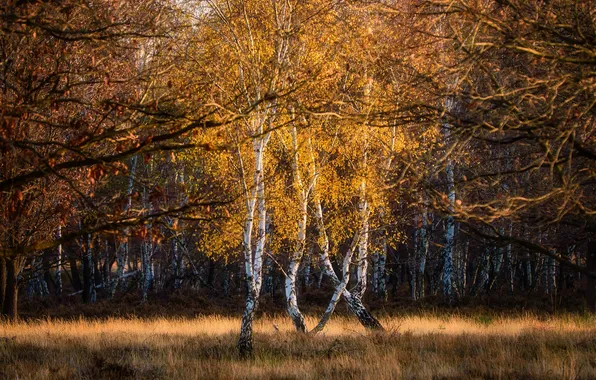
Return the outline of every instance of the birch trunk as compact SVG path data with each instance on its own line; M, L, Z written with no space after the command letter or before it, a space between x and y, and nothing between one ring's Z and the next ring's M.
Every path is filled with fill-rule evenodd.
M379 257L379 261L378 268L379 274L378 283L379 281L378 289L378 293L380 298L386 300L387 296L386 279L387 275L386 274L386 262L389 248L387 242L386 238L384 238L383 245L383 250Z
M126 264L128 260L129 246L129 237L128 239L129 229L125 229L124 234L126 235L124 238L124 242L118 245L116 256L117 273L114 280L111 282L110 291L110 298L113 298L122 278L124 278L124 272ZM136 172L137 160L138 160L137 156L133 156L130 165L126 197L127 195L127 200L124 212L125 213L129 212L132 207L132 194Z
M264 286L262 290L262 294L267 294L273 297L274 293L274 289L273 266L273 262L271 258L267 257L264 264Z
M299 266L303 255L306 238L307 206L306 201L303 201L301 209L301 219L298 228L298 239L296 244L296 248L291 258L285 281L285 292L287 304L287 310L297 331L300 332L306 332L306 327L303 315L299 309L297 301L297 296L296 285Z
M62 263L63 253L62 244L60 244L57 249L57 265L55 275L55 279L56 287L55 292L56 296L61 297L63 289L62 274ZM61 240L62 234L62 227L58 225L57 234L57 238Z
M294 182L294 186L300 207L296 243L294 251L291 257L285 280L285 291L288 313L297 331L303 333L307 332L304 318L298 306L297 299L297 292L296 287L298 270L305 250L308 206L308 193L303 184L300 172L299 163L299 156L297 136L297 129L295 125L292 128L292 142L293 154L292 167Z
M362 299L367 288L368 256L369 219L369 212L368 203L365 198L365 190L363 190L364 195L359 206L362 217L362 226L359 239L358 247L357 270L357 284L355 289L351 292L353 296ZM365 184L361 186L365 189Z
M342 269L342 280L339 279L333 267L329 257L329 241L323 221L323 215L321 203L315 194L315 210L319 231L321 246L321 252L320 259L326 275L334 282L335 289L327 308L319 322L311 332L312 335L322 331L335 309L342 295L346 301L350 310L359 320L364 327L370 329L383 330L382 326L367 310L358 297L354 297L346 288L349 280L350 272L350 265L356 246L360 239L361 230L354 237L351 245L344 257Z
M426 262L429 249L429 214L425 206L421 215L421 225L417 232L418 232L418 237L416 251L417 270L416 271L416 288L417 290L416 299L422 299L425 295L425 280Z
M177 235L172 240L172 257L170 265L171 273L172 271L174 289L179 289L181 285L180 261Z
M463 297L465 294L465 274L467 266L466 255L466 247L468 243L466 240L465 244L458 239L454 251L455 255L454 256L453 281L456 297ZM460 236L460 228L459 223L456 229L458 236Z
M386 281L385 277L386 277L385 271L387 250L388 249L386 237L383 237L382 242L382 247L380 251L376 251L372 256L373 266L373 274L372 278L373 292L379 299L385 300L387 295L386 288Z
M149 241L145 240L142 244L141 251L141 290L142 302L146 302L148 297L148 291L152 282L151 267L151 258L152 250L151 235L149 235Z
M375 251L372 255L371 257L372 261L372 280L371 278L372 286L372 290L373 294L378 295L379 275L379 256L380 256L378 251Z
M460 286L461 290L461 295L464 296L467 292L467 275L468 271L469 253L469 241L466 241L462 253L462 264L460 270L459 278L461 282L459 286Z
M342 268L343 275L341 281L338 277L333 267L329 257L329 243L327 235L323 225L320 223L322 219L322 208L319 201L316 201L317 217L319 221L319 231L323 245L321 248L321 261L324 267L326 274L331 278L335 285L335 289L327 308L319 322L311 332L311 334L315 334L323 330L323 329L333 313L343 294L347 292L346 288L349 281L350 271L350 263L355 250L359 235L358 233L354 237L351 245L344 257ZM350 295L348 295L350 299L354 298Z
M446 220L445 245L443 252L443 294L448 301L451 302L453 298L452 281L452 268L455 233L455 218L452 214L448 215ZM448 194L450 213L453 212L453 206L455 202L454 171L454 165L451 159L449 159L446 169L446 173L448 185Z
M153 245L152 224L150 221L147 225L147 233L141 245L141 279L140 283L142 302L146 302L148 297L148 292L153 282L153 272L152 265ZM152 207L150 203L148 189L144 187L143 202L143 209L148 211Z
M249 196L247 186L245 186L247 213L244 226L243 243L247 294L244 313L242 318L240 336L237 345L241 356L248 356L252 354L253 342L252 326L254 318L254 313L257 307L262 281L262 268L264 248L266 239L266 225L267 221L265 197L264 170L264 151L269 135L262 137L256 138L253 144L255 163L254 178L253 183L254 187ZM255 209L258 216L257 238L253 258L252 241ZM238 152L242 168L243 167L240 152Z
M515 268L513 263L512 250L512 245L511 243L506 246L506 254L505 258L506 262L506 272L508 288L510 294L512 295L514 291ZM509 233L511 237L511 227Z
M305 255L305 258L303 264L303 287L305 290L311 287L312 285L312 267L311 269L312 263L312 245Z

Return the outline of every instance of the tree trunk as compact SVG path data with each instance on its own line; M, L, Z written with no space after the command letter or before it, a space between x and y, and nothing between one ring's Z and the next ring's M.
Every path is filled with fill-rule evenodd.
M307 332L304 318L298 306L297 302L296 279L298 271L299 261L295 257L291 261L285 281L285 290L287 305L287 311L297 331L303 333Z
M264 282L263 293L273 297L274 293L273 260L268 256L265 260L264 269Z
M92 256L92 239L91 235L88 235L83 259L83 290L82 295L84 303L92 303L96 301L94 267Z
M110 290L109 297L112 298L114 297L119 284L124 275L124 271L128 257L128 237L125 237L126 241L120 244L117 243L116 262L117 267L116 272L116 277L112 280Z
M20 263L18 259L11 258L13 259L5 258L6 266L6 285L5 296L2 310L2 314L10 320L16 320L18 317L18 275Z
M225 296L229 296L230 294L230 284L231 274L230 265L226 264L224 268L223 288L223 291Z
M493 271L492 269L492 276L489 287L489 290L492 290L495 286L500 274L502 266L504 254L504 247L499 247L494 250L494 253L491 259ZM501 229L501 233L504 233L503 229Z
M454 174L455 166L454 161L449 157L446 164L445 172L447 183L447 195L449 203L448 208L449 214L446 219L445 244L443 251L443 269L442 273L443 291L443 295L450 304L453 300L452 277L452 266L455 241L455 219L453 215L456 200L455 183L455 178ZM451 132L451 125L445 124L443 129L446 145L450 144ZM445 108L451 112L454 108L454 100L451 98L447 98Z
M362 303L360 297L357 297L344 290L343 295L351 312L355 315L363 326L368 329L375 330L383 330L383 328L379 321L367 310Z
M117 246L116 257L117 272L116 277L111 284L109 295L110 299L114 297L121 279L125 277L124 274L125 267L128 261L129 247L130 242L128 236L125 236L123 242L117 242L115 245ZM124 211L126 214L132 207L132 195L138 158L136 155L132 157L129 169L129 174L127 188L127 202ZM125 235L128 235L129 230L125 228Z
M312 247L311 247L306 254L303 261L303 290L306 291L307 289L311 287L312 283Z
M55 285L54 278L50 271L51 264L52 259L49 257L50 253L49 251L45 251L42 256L41 264L42 266L43 276L40 277L40 285L42 286L42 290L45 294L43 295L48 295L51 293L55 293L55 289L56 283Z
M329 242L323 222L322 217L322 208L319 200L315 197L315 207L319 229L320 239L323 243L321 247L321 255L320 259L327 275L333 282L335 286L335 290L326 310L319 322L311 332L311 334L315 334L321 331L332 315L342 295L345 299L351 312L356 316L364 327L370 329L383 329L380 324L368 311L362 303L360 298L353 295L346 289L350 274L350 264L357 244L360 240L360 235L358 232L354 237L350 247L344 257L342 268L343 276L341 282L336 273L329 258Z
M410 294L412 301L416 301L418 292L416 287L417 285L417 273L416 250L413 252L409 252L408 264L407 264L409 276ZM416 237L415 241L419 240Z
M150 243L143 241L141 249L141 294L142 302L147 301L148 294L148 290L150 286L151 281L150 264L150 258L149 260L150 252Z
M418 237L416 247L416 259L417 263L416 274L416 287L417 293L415 297L417 299L422 299L425 295L425 282L426 262L429 250L429 237L430 233L429 222L429 214L425 206L421 215L421 224L417 231Z
M71 274L71 279L72 285L75 290L76 291L80 291L83 289L83 285L81 281L80 274L78 266L76 257L71 256L70 258L69 256L69 263Z
M596 279L592 276L587 276L586 286L586 290L585 294L587 305L589 309L592 313L596 313ZM588 241L588 250L586 260L587 269L593 273L596 273L596 241Z
M512 245L508 244L506 248L505 264L506 268L506 278L508 286L509 293L513 296L514 290L515 269L514 267L512 253ZM511 227L510 229L510 236L511 234Z
M255 161L254 178L254 187L250 194L246 185L244 173L243 178L246 195L246 216L244 224L243 237L244 264L246 277L245 282L247 291L245 310L243 314L240 335L237 346L241 357L251 356L253 348L252 327L254 315L258 302L262 283L263 271L263 259L268 225L265 198L264 167L264 150L270 135L265 136L256 139L253 143ZM253 258L252 238L255 210L258 216L257 235ZM240 153L238 153L241 168L243 165Z
M298 306L297 299L297 291L296 287L298 271L303 257L306 243L306 236L308 209L308 195L307 191L304 187L299 166L299 157L297 133L297 129L294 125L292 129L292 136L293 158L292 162L293 184L296 194L299 200L299 210L298 227L294 252L291 256L289 265L285 280L285 291L287 306L287 311L297 331L303 333L307 332L304 318Z
M92 258L93 265L94 269L93 271L94 279L94 284L96 288L98 287L102 287L104 286L103 281L103 279L101 267L101 253L97 253L97 259Z
M140 283L141 291L141 296L142 302L146 302L148 297L148 292L153 280L152 276L151 259L153 251L152 232L152 225L150 222L147 226L148 233L141 244L141 279ZM143 207L147 210L151 209L151 205L149 199L148 189L145 188L143 198Z
M545 272L547 277L546 282L546 293L552 296L556 293L556 262L554 258L550 256L546 258L546 265L547 267Z
M446 222L445 245L443 252L443 271L442 275L443 289L443 294L446 300L450 303L453 299L452 278L453 248L454 248L454 238L455 220L453 216L448 216Z
M371 258L372 260L372 291L374 295L378 295L379 283L379 253L380 252L376 251L372 254Z
M359 206L362 217L362 225L360 239L358 245L357 276L357 284L355 289L351 292L353 296L362 299L366 291L367 286L368 264L367 255L368 257L369 222L369 211L368 202L365 198L366 195L365 190L362 190L361 201ZM364 183L361 187L365 189Z
M484 250L476 269L476 274L474 279L472 296L474 296L484 291L489 280L491 258L493 254L494 247L488 247Z
M0 312L2 312L5 299L7 280L7 265L6 260L4 257L0 257Z
M62 263L63 255L62 244L60 244L57 249L57 265L55 273L55 280L56 286L55 293L57 297L61 297L63 289L62 276ZM57 236L59 240L62 235L62 228L61 226L58 227Z
M378 270L378 295L382 300L386 300L387 296L386 281L386 262L388 250L388 245L386 239L384 239L383 250L379 255Z
M531 261L529 257L529 252L526 252L526 253L528 257L524 261L524 280L525 290L530 290L533 284L533 279L532 272Z
M252 291L247 296L245 310L242 317L241 326L240 336L237 345L239 352L241 357L248 357L252 355L253 349L253 323L255 311L257 307L257 300L255 295Z
M207 280L207 285L211 286L212 288L214 282L216 265L215 261L213 258L209 258L209 262Z

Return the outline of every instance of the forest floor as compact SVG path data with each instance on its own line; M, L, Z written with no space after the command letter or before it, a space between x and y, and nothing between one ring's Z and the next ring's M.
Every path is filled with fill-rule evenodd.
M596 317L584 314L502 316L485 314L471 315L426 312L415 315L380 318L386 332L367 333L353 317L336 315L328 324L323 333L313 336L296 334L287 316L261 315L255 323L255 352L251 359L238 358L235 346L240 322L238 317L215 316L181 317L127 317L48 319L31 318L14 323L0 322L0 378L38 379L163 378L176 379L219 378L292 379L329 378L355 379L434 378L569 378L596 378ZM307 324L313 326L316 319L308 317Z

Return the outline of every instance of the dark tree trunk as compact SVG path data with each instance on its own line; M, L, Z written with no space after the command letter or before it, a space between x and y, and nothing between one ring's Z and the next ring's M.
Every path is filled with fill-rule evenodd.
M81 283L80 274L77 263L77 261L76 257L70 257L69 260L70 267L71 273L71 282L73 286L76 291L81 291L83 288L83 284Z
M5 298L6 288L7 277L6 266L6 262L5 258L1 257L0 258L0 313L3 309L3 306Z
M104 286L102 275L102 271L100 269L101 260L99 256L96 260L91 260L93 261L94 269L93 273L94 275L94 282L95 286L99 286L100 284L103 288Z
M94 264L91 245L92 244L92 240L91 236L88 236L83 257L83 290L82 294L83 298L83 302L87 303L91 302L91 303L95 302L95 287Z
M83 266L83 293L82 291L83 302L88 303L91 301L91 291L93 284L94 279L92 278L93 274L92 265L93 265L90 259L85 252L82 262Z
M586 293L585 291L587 306L592 313L596 312L596 280L591 276L587 276L586 289ZM588 244L587 261L586 259L587 269L593 273L596 272L596 241L589 241Z
M213 259L209 259L209 267L208 274L207 283L211 288L213 285L215 274L215 262Z
M48 257L49 253L50 252L45 252L42 257L43 274L43 278L46 283L48 290L50 294L54 294L55 292L55 287L56 289L55 283L50 271L51 261L52 261L50 257Z
M3 305L2 314L6 317L11 320L16 320L18 316L17 306L18 302L18 284L17 279L19 268L19 263L17 259L6 259L6 274L7 272L6 280L5 297Z

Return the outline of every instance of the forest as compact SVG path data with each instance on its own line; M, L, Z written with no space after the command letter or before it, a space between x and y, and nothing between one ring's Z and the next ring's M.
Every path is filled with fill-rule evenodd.
M596 377L596 45L596 1L587 0L3 0L0 11L0 377L7 378L589 378Z

